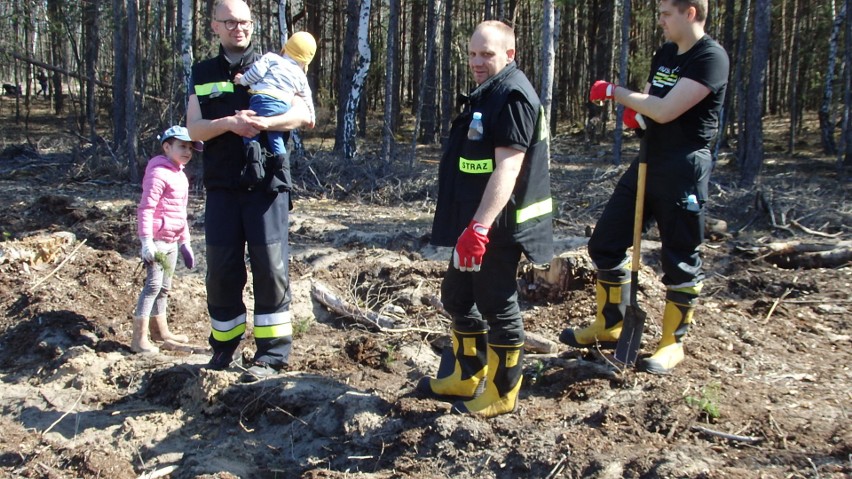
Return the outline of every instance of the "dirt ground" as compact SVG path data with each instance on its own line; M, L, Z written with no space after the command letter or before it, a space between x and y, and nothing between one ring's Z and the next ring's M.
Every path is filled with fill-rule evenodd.
M802 134L796 156L784 154L784 123L773 123L767 135L767 160L757 188L739 188L732 155L724 150L713 176L709 215L728 224L703 247L709 280L686 343L687 358L669 378L632 371L613 371L592 352L561 347L554 353L527 353L518 412L489 420L449 414L449 404L418 397L412 390L419 377L435 372L448 323L433 303L450 252L427 245L435 194L436 152L424 150L415 169L385 177L356 162L345 169L308 139L310 158L296 163L296 204L291 223L291 277L296 335L291 372L253 384L239 384L240 366L219 373L200 369L210 356L203 350L209 333L204 284L204 191L194 190L190 210L194 247L200 264L191 272L179 266L169 305L170 325L198 345L198 351L135 355L130 352L131 313L145 275L136 254L135 208L140 188L103 174L110 160L99 166L87 148L72 148L68 124L36 109L29 119L29 134L11 115L13 102L3 97L0 108L4 128L0 136L0 393L0 477L55 478L464 478L670 478L836 478L852 476L852 380L850 344L852 265L809 261L806 267L790 268L800 254L771 254L769 244L796 241L811 245L848 244L852 237L852 204L848 179L841 179L831 158L820 155L814 124ZM610 166L610 145L587 146L581 135L557 134L553 146L553 184L559 207L555 236L562 252L585 255L585 238L624 167ZM563 328L588 324L594 313L593 286L585 281L565 291L544 295L524 289L523 313L528 331L554 342ZM653 230L645 237L639 299L649 316L642 352L652 353L659 338L664 289L659 281L658 238ZM316 285L326 285L351 304L383 314L403 330L380 330L332 313L310 295ZM624 153L636 154L637 142L629 141ZM247 338L242 354L251 355L254 344Z

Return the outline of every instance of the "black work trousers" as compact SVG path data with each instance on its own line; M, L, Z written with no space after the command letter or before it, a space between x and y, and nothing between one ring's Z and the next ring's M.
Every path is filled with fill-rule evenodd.
M656 221L662 242L661 257L664 284L671 287L684 287L700 283L704 277L699 249L704 235L704 207L708 194L708 186L712 164L709 149L692 150L673 148L660 155L652 156L649 152L643 222L643 232L649 228L652 221ZM627 262L626 251L632 244L634 218L638 173L638 158L631 165L619 181L602 214L597 223L588 245L589 255L598 269L607 270L619 268ZM688 195L696 195L700 207L696 211L688 210L687 199Z
M455 328L464 332L488 330L488 341L493 344L512 345L523 343L525 338L522 318L518 303L517 280L517 270L520 259L521 249L519 245L489 245L484 256L480 272L462 272L454 267L451 260L443 280L441 290L443 306L453 318Z
M254 303L254 333L257 349L255 359L277 368L287 366L292 346L292 329L289 308L291 297L288 273L289 249L288 241L289 205L289 192L270 193L261 188L255 191L235 190L215 190L208 191L205 218L208 272L206 280L208 309L213 327L209 341L215 352L234 353L245 331L246 307L243 301L243 290L247 282L245 255L247 246L253 281Z

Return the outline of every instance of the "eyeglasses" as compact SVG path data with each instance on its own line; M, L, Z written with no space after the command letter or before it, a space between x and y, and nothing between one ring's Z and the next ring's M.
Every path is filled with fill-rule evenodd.
M236 21L238 20L218 20L214 19L214 21L225 24L224 25L227 31L233 31L239 26L243 30L249 30L253 29L254 22L250 20Z

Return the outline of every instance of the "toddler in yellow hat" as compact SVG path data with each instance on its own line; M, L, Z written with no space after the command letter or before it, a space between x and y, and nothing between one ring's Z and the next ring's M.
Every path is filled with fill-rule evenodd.
M306 77L308 66L315 55L317 47L315 38L309 32L297 32L291 36L282 48L280 54L271 52L265 54L246 71L235 76L233 83L249 87L249 92L253 95L250 99L250 109L261 116L275 116L285 113L292 105L293 98L296 94L303 99L310 112L311 122L315 123L315 114L311 90ZM286 151L282 132L267 131L268 149L274 155L283 155ZM259 160L253 157L260 154L260 144L251 144L258 141L258 137L246 139L247 163Z

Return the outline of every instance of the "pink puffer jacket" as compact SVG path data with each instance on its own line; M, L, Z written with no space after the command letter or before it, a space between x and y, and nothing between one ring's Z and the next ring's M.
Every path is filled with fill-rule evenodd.
M140 238L145 237L160 241L185 243L190 241L189 227L187 222L188 180L183 170L183 166L176 165L163 155L159 155L149 160L143 181L143 190L137 213L138 233Z

